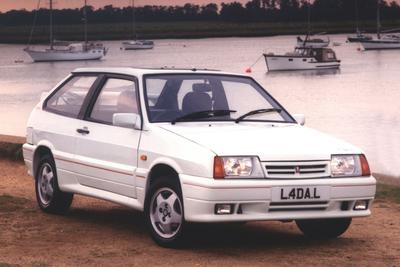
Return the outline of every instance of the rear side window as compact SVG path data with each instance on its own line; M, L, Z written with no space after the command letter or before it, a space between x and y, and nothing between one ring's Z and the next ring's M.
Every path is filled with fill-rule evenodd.
M94 83L97 78L96 76L77 76L72 78L65 84L54 94L46 101L45 109L49 111L53 112L70 117L76 118L79 113L85 98L91 87Z
M106 82L101 91L94 105L90 115L90 119L94 121L106 124L113 125L113 118L114 114L121 113L132 113L139 114L138 102L136 95L136 85L134 81L130 80L115 78L109 78Z

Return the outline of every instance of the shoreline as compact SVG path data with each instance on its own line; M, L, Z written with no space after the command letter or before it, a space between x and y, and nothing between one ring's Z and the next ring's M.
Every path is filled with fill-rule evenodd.
M255 22L239 23L219 21L190 21L188 22L146 22L138 23L137 31L139 39L190 39L236 37L268 37L282 35L305 35L308 23L302 22L289 22L285 23L277 22ZM88 33L89 40L131 40L130 23L110 23L108 24L94 24L88 25ZM5 44L27 44L31 28L30 24L23 26L4 26L0 28L0 43ZM312 24L312 32L326 32L326 34L355 34L355 27L353 21L345 21L341 22L318 22ZM83 34L82 25L55 25L56 38L62 40L77 41L82 40ZM48 43L48 38L49 27L45 25L40 25L36 27L31 44L44 44ZM376 21L365 21L360 26L365 33L374 34L376 29ZM399 21L384 21L385 28L394 28L398 27Z
M24 144L26 140L26 138L21 136L6 135L0 134L0 143L4 143L19 144Z

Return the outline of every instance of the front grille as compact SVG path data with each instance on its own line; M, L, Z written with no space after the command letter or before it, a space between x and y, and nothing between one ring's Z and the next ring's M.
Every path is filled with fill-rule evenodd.
M271 202L269 206L269 212L290 211L317 211L326 210L329 204L330 203L326 202L320 201L322 202Z
M266 177L276 179L293 179L312 178L316 178L327 177L329 176L328 163L330 162L324 161L300 161L298 162L263 162L266 172Z

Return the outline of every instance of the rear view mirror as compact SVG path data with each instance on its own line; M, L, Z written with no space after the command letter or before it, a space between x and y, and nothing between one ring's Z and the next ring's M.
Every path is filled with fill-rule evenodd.
M120 127L131 128L139 130L141 129L141 119L139 115L134 113L115 113L113 116L113 125L116 126Z
M301 126L305 125L305 115L303 114L294 114L293 117L300 126L301 124Z

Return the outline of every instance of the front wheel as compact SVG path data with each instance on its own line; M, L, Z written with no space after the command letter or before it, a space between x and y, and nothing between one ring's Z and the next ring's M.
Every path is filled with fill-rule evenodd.
M165 179L156 181L151 187L146 201L145 210L146 222L152 237L160 246L167 247L176 247L182 244L183 238L183 231L185 227L183 204L181 191L179 184L173 180L175 179L165 178Z
M295 220L298 227L303 233L304 235L313 239L329 239L336 238L343 234L349 227L353 218L335 218L333 219L321 219L299 220Z
M53 159L50 155L46 155L41 158L39 163L38 170L35 177L35 182L36 196L39 207L44 211L49 213L60 214L65 213L69 208L72 202L73 198L73 194L69 193L62 192L59 188L58 183L57 172L55 167L55 163Z

